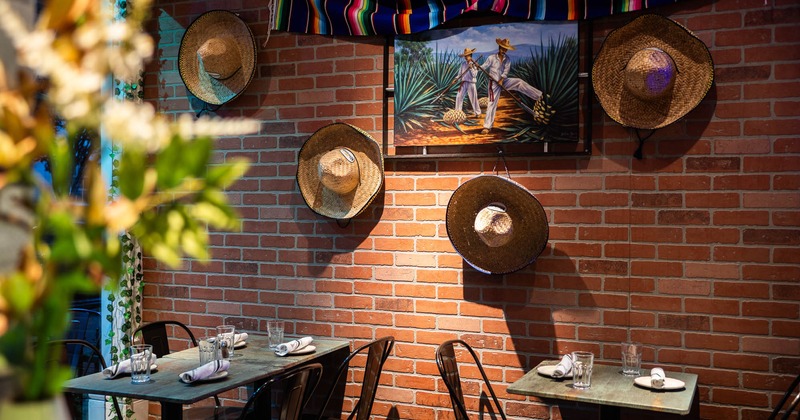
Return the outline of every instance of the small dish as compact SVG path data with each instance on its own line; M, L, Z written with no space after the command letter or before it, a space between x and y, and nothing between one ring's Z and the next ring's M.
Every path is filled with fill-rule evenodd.
M234 346L234 349L238 349L246 346L247 344L247 342L245 341L239 341L241 342L237 342Z
M683 381L673 378L664 378L664 385L660 388L656 388L652 387L651 382L651 376L641 376L634 379L635 384L648 389L657 390L679 390L685 388L685 384Z
M553 378L553 374L556 368L556 365L546 365L537 367L537 372L542 375ZM571 378L573 377L571 370L570 372L563 376L553 379Z
M288 353L290 355L302 355L311 353L315 351L316 347L313 345L308 345L304 347Z

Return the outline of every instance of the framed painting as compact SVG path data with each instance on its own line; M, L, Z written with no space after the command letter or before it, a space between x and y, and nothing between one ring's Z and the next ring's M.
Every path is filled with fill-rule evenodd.
M509 146L518 151L530 146L539 151L547 151L552 144L570 144L565 150L580 151L581 130L580 105L582 92L578 76L587 77L580 70L579 26L577 22L527 21L432 30L412 35L397 36L394 40L393 138L391 147L400 156L404 149L425 149L425 154L438 147L461 146Z

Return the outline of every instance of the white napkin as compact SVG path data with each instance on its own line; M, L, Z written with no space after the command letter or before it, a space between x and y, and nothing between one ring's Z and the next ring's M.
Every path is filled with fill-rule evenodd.
M230 365L230 362L226 360L214 360L189 371L181 373L179 376L180 380L185 383L189 383L208 378L218 372L227 371Z
M281 356L285 356L295 351L302 349L312 343L313 338L309 336L302 338L285 343L280 344L275 350L276 355Z
M562 357L562 358L555 368L552 374L552 378L560 378L571 373L573 365L571 355L567 354Z
M655 367L651 369L651 387L659 389L664 386L665 374L662 368Z
M102 371L103 375L108 379L112 379L124 374L129 374L131 371L130 364L131 366L130 358L126 358L126 359L114 365L108 367ZM156 364L157 358L156 354L151 354L150 357L151 371L157 368Z

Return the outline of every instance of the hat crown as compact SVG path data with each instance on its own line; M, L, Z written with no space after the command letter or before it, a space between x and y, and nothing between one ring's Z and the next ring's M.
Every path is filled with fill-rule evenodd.
M509 39L505 38L496 38L496 42L498 46L507 50L515 50L515 47L510 43Z
M504 205L499 203L493 203L486 206L479 211L474 222L474 228L479 237L487 246L494 247L499 247L504 245L512 239L513 227L513 222Z
M624 72L624 85L633 94L643 100L657 99L671 92L675 83L677 68L671 56L659 48L652 47L642 49L636 52L627 63Z
M222 80L231 77L241 66L241 55L234 39L228 35L221 37L212 37L205 41L198 49L197 54L199 63L206 72L213 78Z
M339 147L324 153L320 158L318 166L320 181L326 188L338 194L343 195L355 190L358 185L360 177L358 163L354 153L350 149L343 147Z

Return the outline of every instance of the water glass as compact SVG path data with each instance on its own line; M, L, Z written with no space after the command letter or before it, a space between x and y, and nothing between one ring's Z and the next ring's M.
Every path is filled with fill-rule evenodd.
M269 347L271 349L275 349L284 342L285 321L281 320L268 320L267 329L268 333Z
M199 360L201 365L205 364L212 361L219 359L219 340L216 339L216 337L203 337L199 339L198 344Z
M594 355L592 352L580 351L572 352L573 366L573 387L579 389L587 389L591 387L591 378L593 366L593 361Z
M642 358L642 353L643 349L641 343L633 342L623 342L621 345L622 371L623 375L628 376L639 376Z
M219 358L227 360L234 356L235 327L232 325L221 325L216 327L218 346L219 344Z
M145 383L150 382L152 349L152 345L146 344L133 344L130 349L130 358L131 382L135 384L140 383Z

